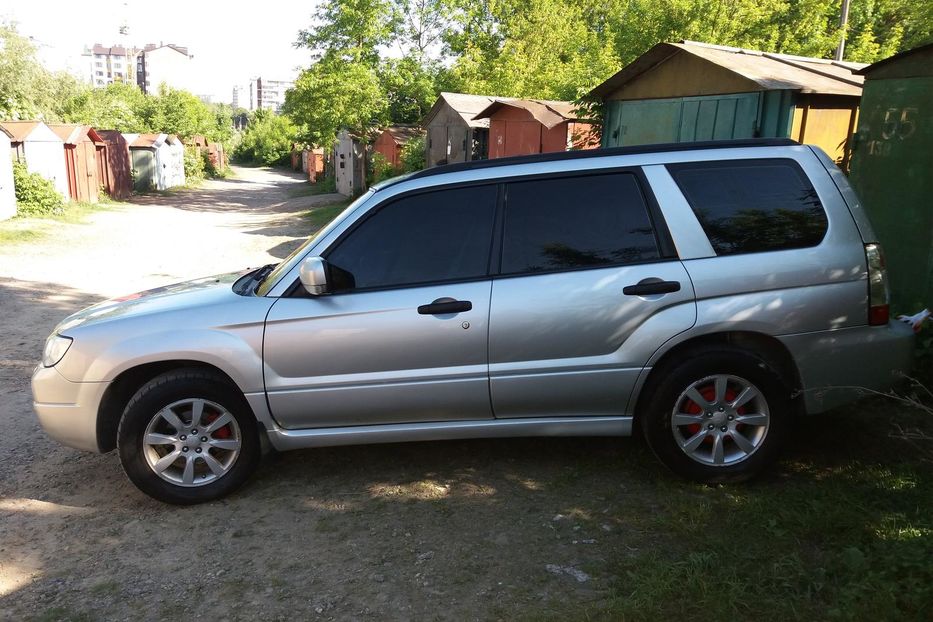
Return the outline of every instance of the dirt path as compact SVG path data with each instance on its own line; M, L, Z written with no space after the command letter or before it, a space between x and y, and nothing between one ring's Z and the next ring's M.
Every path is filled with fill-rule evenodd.
M222 502L180 510L149 500L128 483L115 456L86 454L62 447L44 436L31 410L28 379L48 332L67 314L101 299L183 279L267 263L285 255L309 229L298 214L332 197L288 198L300 180L277 172L243 168L235 179L206 183L202 189L137 199L132 206L96 213L86 225L62 225L53 238L0 250L0 619L164 619L177 616L225 619L509 619L557 604L584 604L600 599L607 583L592 568L604 568L611 553L630 546L624 516L651 512L642 493L652 484L620 486L620 481L640 481L631 469L657 469L638 444L615 440L521 440L392 445L295 452L271 458L244 490Z

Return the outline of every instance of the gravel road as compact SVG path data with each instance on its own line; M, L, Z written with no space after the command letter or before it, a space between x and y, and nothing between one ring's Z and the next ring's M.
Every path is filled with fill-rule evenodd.
M295 175L263 169L239 169L234 179L206 182L200 189L139 197L130 205L94 213L86 224L62 224L53 237L0 249L0 619L230 619L471 620L533 618L553 608L583 610L606 596L607 581L600 571L618 554L633 554L646 544L632 525L655 510L650 492L657 468L640 444L626 439L527 439L391 445L300 451L270 457L243 490L223 501L190 508L167 507L140 494L124 477L115 454L86 454L60 446L44 436L31 410L28 379L49 330L66 315L101 299L190 278L264 264L285 256L310 229L301 212L334 199L333 195L291 198L301 182Z

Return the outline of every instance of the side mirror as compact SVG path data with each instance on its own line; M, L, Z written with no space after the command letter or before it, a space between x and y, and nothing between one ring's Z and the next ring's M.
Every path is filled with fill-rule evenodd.
M307 257L302 262L300 268L300 281L307 292L312 295L320 295L327 292L326 261L320 257Z

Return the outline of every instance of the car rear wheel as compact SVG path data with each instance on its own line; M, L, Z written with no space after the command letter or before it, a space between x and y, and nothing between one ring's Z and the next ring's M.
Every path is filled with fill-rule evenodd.
M763 359L745 350L722 348L711 351L695 351L656 370L655 381L648 389L641 418L642 429L650 447L667 467L685 477L702 483L715 483L743 481L756 475L776 459L790 427L793 414L792 390L773 367Z
M186 369L166 373L154 379L139 389L126 407L118 429L118 448L124 471L140 490L161 501L177 504L191 504L212 500L228 494L241 485L257 467L261 453L256 422L248 405L239 390L223 377L208 370Z

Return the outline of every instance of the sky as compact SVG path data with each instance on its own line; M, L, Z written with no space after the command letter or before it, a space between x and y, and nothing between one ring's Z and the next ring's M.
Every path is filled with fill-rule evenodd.
M309 50L296 50L293 45L299 29L309 25L316 1L296 3L235 0L221 3L196 0L20 0L11 6L4 0L0 5L0 22L15 22L19 33L33 39L40 49L40 59L50 70L68 69L84 78L85 60L81 56L84 47L99 43L105 46L122 45L141 47L147 43L172 43L188 47L198 74L203 77L203 86L197 94L211 96L213 101L230 103L234 85L248 85L250 78L258 76L268 79L295 79L300 68L310 64ZM121 36L118 29L123 21L129 25L129 36Z

